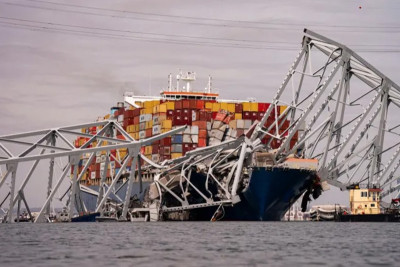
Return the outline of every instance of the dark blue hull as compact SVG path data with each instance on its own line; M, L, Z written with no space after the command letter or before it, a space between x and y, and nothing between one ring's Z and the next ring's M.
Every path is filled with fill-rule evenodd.
M257 221L279 221L284 215L291 205L305 192L312 182L315 172L297 169L279 168L269 168L261 167L259 168L254 168L250 180L248 187L240 194L241 201L233 206L224 206L224 210L218 219L222 220ZM201 208L197 210L193 219L198 220L210 220L218 207L211 207L209 208Z

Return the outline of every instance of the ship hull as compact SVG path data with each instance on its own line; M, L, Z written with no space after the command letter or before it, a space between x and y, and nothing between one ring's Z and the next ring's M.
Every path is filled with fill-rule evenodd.
M289 208L305 191L311 185L315 172L311 171L285 168L269 168L262 167L258 168L254 168L252 172L248 187L239 195L241 201L232 206L225 206L220 216L215 217L216 220L232 221L280 221ZM210 207L206 208L200 208L190 215L190 219L195 220L210 220L216 212L218 207Z
M246 189L239 195L241 201L232 206L224 206L223 211L220 216L216 216L216 220L221 220L260 221L279 221L284 215L289 208L306 190L310 185L315 174L315 171L275 167L277 168L256 167L252 171L249 183ZM213 217L218 207L199 208L190 211L189 220L208 221ZM83 199L87 208L92 211L95 207L96 197L91 195L86 195L83 192ZM137 195L139 199L143 199L143 192L140 193L139 184L135 182L132 195ZM199 185L202 184L205 178L198 174L192 181L197 180ZM121 196L125 193L124 189L120 190ZM150 183L142 184L145 189ZM93 186L92 189L97 189Z

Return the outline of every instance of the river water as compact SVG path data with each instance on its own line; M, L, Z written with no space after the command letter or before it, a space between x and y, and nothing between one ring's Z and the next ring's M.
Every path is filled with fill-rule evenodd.
M316 266L400 266L400 223L343 223L321 222L160 222L158 223L80 223L58 224L33 224L29 223L11 224L0 224L0 266L150 266Z

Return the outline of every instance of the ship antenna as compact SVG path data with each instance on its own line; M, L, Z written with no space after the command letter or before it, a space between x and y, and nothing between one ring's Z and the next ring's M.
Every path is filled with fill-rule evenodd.
M208 93L211 93L212 79L211 75L209 75L208 84Z
M171 72L168 76L168 91L171 92L172 90L172 76Z

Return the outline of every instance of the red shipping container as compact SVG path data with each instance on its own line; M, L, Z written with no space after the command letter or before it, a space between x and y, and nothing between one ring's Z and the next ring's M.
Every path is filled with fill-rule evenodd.
M246 111L242 113L244 114L242 115L243 119L248 120L253 119L251 117L251 113Z
M182 99L182 109L189 109L190 108L190 104L189 100L184 99L183 101Z
M211 118L214 119L215 119L218 113L219 112L212 112Z
M157 144L153 144L152 147L152 154L158 154L160 149L159 150L159 145Z
M195 150L198 146L198 144L194 143L191 144L192 150Z
M140 120L140 117L139 116L135 116L134 119L134 124L139 124Z
M201 138L199 137L198 143L198 147L206 147L207 146L206 142L206 138Z
M243 108L242 104L236 103L235 106L235 113L242 113L243 112Z
M205 104L204 105L204 100L197 100L196 103L196 108L199 109L203 109Z
M145 137L148 138L152 136L152 128L148 129L146 129L145 132Z
M199 131L199 135L198 133L199 137L200 138L207 138L207 130L203 129L205 130L202 129L200 130Z
M178 110L179 108L179 110L183 108L182 101L183 100L177 100L179 101L175 101L175 109Z
M191 113L190 109L183 109L182 112L182 116L187 116L191 115Z
M215 120L220 121L224 121L225 117L226 119L227 114L225 113L220 112L218 113L217 114L215 118Z
M160 140L160 145L163 146L171 146L171 137L167 137Z
M182 114L182 109L179 109L175 110L174 114L175 113L174 115L177 116L181 116Z
M253 120L258 120L258 112L252 112L250 113L251 119L252 120L255 121Z
M207 122L205 121L196 121L191 124L194 126L198 126L199 129L207 129Z
M124 119L127 118L133 118L134 116L134 110L125 110L124 115Z
M182 116L182 122L185 124L191 124L192 123L192 119L191 116Z
M207 112L203 110L201 110L200 112L199 110L199 115L198 120L202 121L206 121L207 119Z
M173 119L173 124L174 126L178 126L186 124L182 119L183 118L179 115L180 116L174 116Z
M189 108L192 109L196 109L196 100L189 100Z
M263 112L258 112L257 119L257 120L261 121L263 118L265 113Z
M213 116L212 112L207 112L207 121L210 121L214 118L212 118Z

